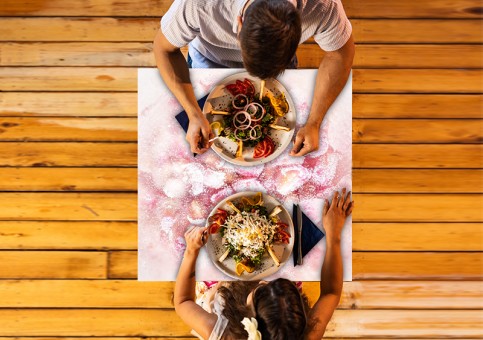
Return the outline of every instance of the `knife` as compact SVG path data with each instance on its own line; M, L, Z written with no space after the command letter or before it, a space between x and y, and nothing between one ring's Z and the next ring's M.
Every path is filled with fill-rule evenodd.
M298 252L297 265L301 265L303 264L302 251L302 214L301 210L299 206L297 206L297 215L298 235Z

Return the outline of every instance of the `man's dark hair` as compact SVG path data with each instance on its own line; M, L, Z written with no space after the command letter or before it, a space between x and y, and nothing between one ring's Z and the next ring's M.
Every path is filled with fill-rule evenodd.
M295 54L296 50L301 38L301 21L299 12L289 1L277 0L256 0L246 10L240 34L240 39L242 54L244 65L249 73L262 79L270 78L274 78L281 74L290 64Z

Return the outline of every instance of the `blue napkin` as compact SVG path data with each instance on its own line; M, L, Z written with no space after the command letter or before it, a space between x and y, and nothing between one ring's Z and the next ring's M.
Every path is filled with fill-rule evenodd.
M301 244L302 252L302 258L309 253L312 248L325 236L323 232L302 212L302 240ZM298 256L298 240L299 236L298 235L297 210L301 208L294 204L293 207L293 220L295 237L295 241L293 251L294 266L298 265L297 264Z
M185 132L187 132L189 125L189 119L187 114L186 111L183 111L181 112L175 116L176 119L181 126ZM200 108L203 108L205 102L208 96L208 94L197 101ZM195 152L194 156L198 155Z

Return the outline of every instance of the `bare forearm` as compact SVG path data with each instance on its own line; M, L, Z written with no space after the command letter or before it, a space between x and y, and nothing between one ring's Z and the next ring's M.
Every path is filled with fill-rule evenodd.
M188 300L195 300L195 268L196 262L198 255L198 251L193 252L185 251L183 259L177 276L174 293L174 301L175 307L180 304Z
M341 251L340 242L340 236L336 235L326 234L326 252L321 274L321 295L333 294L334 295L340 296L342 290L343 280L343 272Z
M326 54L321 63L318 70L311 109L306 125L312 125L319 128L324 118L326 113L345 85L351 70L354 52L352 37L340 52L330 52Z
M194 114L198 114L200 110L192 86L189 75L189 70L185 59L180 50L169 52L163 51L155 41L154 50L157 67L166 85L178 100L190 117Z

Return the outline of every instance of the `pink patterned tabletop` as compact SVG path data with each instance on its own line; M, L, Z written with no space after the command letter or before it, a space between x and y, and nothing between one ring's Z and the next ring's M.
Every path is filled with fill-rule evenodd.
M185 139L185 134L174 117L182 108L164 84L156 69L138 69L138 196L138 249L138 279L152 281L175 281L185 245L183 235L190 225L203 226L213 207L221 200L234 193L244 191L261 191L272 196L282 203L291 214L293 204L299 204L307 216L323 230L321 216L323 200L344 187L351 189L352 141L352 87L351 76L343 90L328 112L321 128L319 150L301 158L289 157L290 147L272 162L253 167L239 167L226 162L211 150L194 158ZM294 102L297 113L297 129L306 121L311 103L317 70L288 70L278 79L288 91ZM283 277L293 280L308 281L318 281L325 251L325 237L304 259L304 265L294 267L292 258L275 274L267 279ZM225 77L243 71L238 69L191 69L190 74L196 96L200 98L209 93L214 86ZM352 219L348 218L342 234L342 251L345 281L352 280ZM196 280L233 280L216 269L203 248L197 263Z

